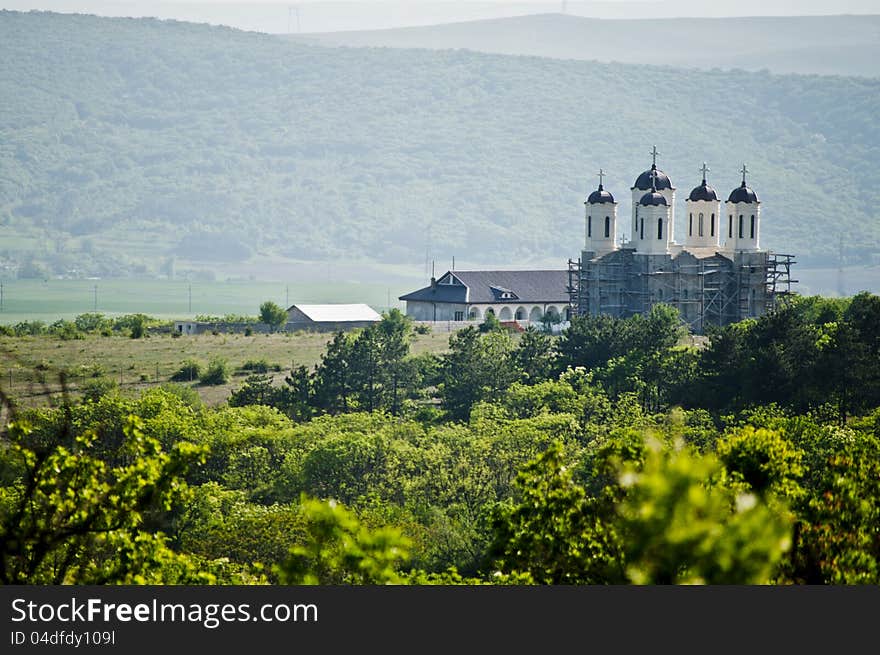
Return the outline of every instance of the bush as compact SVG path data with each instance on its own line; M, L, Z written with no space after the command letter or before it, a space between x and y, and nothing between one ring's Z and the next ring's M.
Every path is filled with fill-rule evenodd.
M84 337L77 327L75 323L70 321L61 319L52 324L49 328L49 332L63 340L83 339Z
M74 320L77 329L85 333L101 332L112 327L112 321L100 313L85 313L77 316Z
M186 385L171 383L163 383L159 388L168 393L180 399L185 404L195 409L200 409L203 405L201 398L195 389Z
M241 368L242 370L260 374L265 374L271 371L281 371L281 365L276 363L270 364L266 359L261 359L259 360L249 360L244 363Z
M20 322L13 327L16 336L37 336L45 333L47 328L45 322L36 320L34 321L26 321Z
M116 392L118 388L117 382L112 379L103 377L89 380L82 385L81 390L84 402L96 402L106 395Z
M170 380L177 382L190 382L199 379L202 371L201 366L197 361L190 359L186 359L182 364L180 368L171 376Z
M431 333L432 329L430 325L420 323L416 323L413 328L416 334L425 335Z
M201 385L221 385L227 383L229 379L229 368L226 359L216 358L209 363L208 367L200 378Z

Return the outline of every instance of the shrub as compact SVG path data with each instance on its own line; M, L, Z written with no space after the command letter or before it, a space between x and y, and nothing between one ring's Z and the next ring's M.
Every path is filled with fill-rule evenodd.
M226 359L216 358L209 363L207 368L203 373L200 379L201 384L206 385L221 385L227 383L229 379L229 368Z
M82 385L81 389L84 402L96 402L106 395L113 393L118 389L118 385L116 381L109 378L102 377L89 380Z
M201 366L197 361L190 359L186 359L182 364L180 368L171 376L170 380L177 382L182 382L193 381L199 379L202 371Z
M259 360L249 360L244 363L241 368L242 370L260 374L265 374L271 371L281 371L281 365L276 363L270 363L265 359L261 359Z
M77 316L74 320L77 329L84 333L103 332L104 330L112 327L112 321L100 313L85 313Z
M431 333L432 329L430 325L426 324L418 323L414 325L414 331L418 334L425 335Z
M49 332L63 340L83 339L84 337L77 327L75 323L70 321L61 319L52 324L49 328Z

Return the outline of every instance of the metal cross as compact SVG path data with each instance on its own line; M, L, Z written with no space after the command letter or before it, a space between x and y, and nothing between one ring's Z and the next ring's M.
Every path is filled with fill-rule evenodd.
M703 183L707 182L706 181L706 173L710 171L710 170L707 165L704 161L701 169L700 169L702 173Z
M599 184L600 188L602 187L603 183L603 179L605 175L603 169L600 168L599 173L598 171L599 180Z
M750 171L748 171L745 163L743 163L743 166L741 171L743 175L743 185L747 184L746 183L746 174Z
M653 166L656 167L656 161L657 157L660 153L657 150L657 148L655 144L652 148L652 152L651 152L653 160Z

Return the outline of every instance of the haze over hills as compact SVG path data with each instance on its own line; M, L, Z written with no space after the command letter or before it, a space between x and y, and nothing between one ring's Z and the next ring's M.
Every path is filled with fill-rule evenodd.
M636 175L650 165L649 149L656 142L662 154L660 164L679 189L679 235L683 226L683 198L699 181L699 165L709 161L710 181L724 198L738 182L742 161L763 204L764 246L797 253L802 259L835 258L841 236L854 257L880 252L880 188L867 182L880 165L880 124L876 122L880 80L851 77L789 76L745 72L703 71L452 51L333 48L293 43L286 39L216 27L145 19L111 19L43 13L0 12L0 256L8 267L28 266L31 273L62 273L72 269L103 276L165 271L171 258L216 267L258 268L279 261L357 263L362 273L396 263L420 269L426 257L490 266L562 265L578 253L583 235L583 202L601 165L608 173L605 186L617 196L623 229L628 227L629 188Z
M559 14L544 14L451 24L381 30L302 35L291 37L323 45L362 47L369 46L405 48L455 49L462 48L483 52L599 61L709 69L714 68L754 70L768 70L781 73L807 73L874 76L880 75L880 15L860 16L829 16L698 18L607 20Z
M230 26L238 29L272 33L308 33L353 30L369 30L481 20L562 11L574 16L615 19L689 17L767 16L851 14L880 14L876 0L799 0L795 3L790 0L622 0L587 1L536 0L515 2L474 0L316 0L292 3L276 0L0 0L0 9L23 11L36 10L88 14L110 17L149 17Z

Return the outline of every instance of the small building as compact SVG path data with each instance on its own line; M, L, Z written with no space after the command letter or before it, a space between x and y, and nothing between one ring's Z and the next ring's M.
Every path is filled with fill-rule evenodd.
M406 314L415 320L426 321L483 321L487 314L493 314L501 321L541 321L547 314L554 322L568 319L569 296L568 291L568 272L564 270L527 270L523 271L448 271L438 279L432 278L429 286L399 297L406 302Z
M382 319L381 315L365 304L317 304L313 305L295 304L287 309L288 319L285 329L289 331L300 330L334 331L365 327Z

